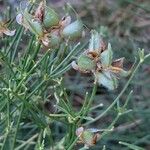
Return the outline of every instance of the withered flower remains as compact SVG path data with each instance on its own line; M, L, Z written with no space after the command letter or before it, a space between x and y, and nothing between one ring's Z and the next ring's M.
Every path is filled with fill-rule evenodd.
M61 19L59 19L59 17L57 13L51 8L47 6L46 7L46 2L43 0L39 5L33 14L29 13L28 8L27 8L19 14L16 17L17 22L22 25L27 29L31 31L34 35L35 34L38 39L44 46L51 47L56 47L60 44L61 40L66 39L73 40L82 36L83 25L81 21L79 20L77 20L71 23L71 18L70 16L66 16Z
M99 33L95 31L92 31L91 33L91 37L88 50L87 50L79 56L76 62L72 62L72 67L75 69L85 73L90 72L91 72L94 74L96 82L104 86L110 90L112 90L118 87L118 81L119 77L125 77L129 75L130 71L125 71L123 68L123 58L118 59L114 61L113 60L113 54L112 50L111 45L109 42L107 46L106 46Z
M83 127L79 127L78 129L77 127L76 134L79 138L80 141L79 142L84 144L87 148L96 144L97 140L101 139L100 138L99 130L91 128L89 129L84 129Z
M1 21L0 19L0 35L2 38L3 34L10 36L13 36L14 35L16 30L10 30L8 29L8 25L9 21Z

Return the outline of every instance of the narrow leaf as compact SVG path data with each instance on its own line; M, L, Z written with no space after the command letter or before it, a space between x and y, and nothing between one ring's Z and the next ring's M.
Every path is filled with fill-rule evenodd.
M145 149L135 145L124 142L121 142L120 140L119 144L124 145L133 150L145 150Z

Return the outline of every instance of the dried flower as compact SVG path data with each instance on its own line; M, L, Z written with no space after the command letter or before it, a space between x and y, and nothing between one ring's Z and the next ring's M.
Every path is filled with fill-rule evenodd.
M76 64L75 60L72 64L72 67L76 70L86 73L88 72L92 72L95 76L96 82L99 82L97 83L101 84L110 90L112 90L118 87L118 78L121 77L125 77L129 75L130 71L125 71L123 68L123 58L118 59L114 61L112 61L113 57L113 54L110 42L107 47L105 43L98 32L94 31L91 32L91 37L88 50L87 50L78 57L77 62Z
M44 1L42 1L39 5L34 14L30 14L27 9L27 8L22 12L16 16L16 20L19 24L23 25L26 29L26 30L30 30L33 34L35 34L38 39L44 46L48 47L55 48L59 46L60 42L63 38L71 39L72 40L77 38L81 36L82 32L83 25L81 21L79 20L76 21L70 24L71 20L71 16L67 16L63 17L59 22L59 18L57 14L54 10L49 7L46 6L46 2Z
M16 18L17 23L21 24L22 25L26 28L26 30L28 29L29 30L37 36L40 37L44 36L43 35L43 30L42 26L38 20L34 19L34 17L30 14L28 13L27 9L22 13L17 15Z
M74 69L84 73L92 72L96 72L95 71L97 67L97 63L99 62L99 59L101 52L104 48L104 43L102 39L100 37L99 33L93 30L91 32L91 38L89 44L89 48L78 57L77 62L77 64L74 60L72 63L72 66Z
M13 36L14 35L16 30L10 30L8 29L8 25L9 21L0 21L0 35L2 38L3 34L10 36Z
M35 19L40 20L38 21L43 22L44 17L45 13L45 7L46 3L47 2L44 1L40 2L40 3L37 9L36 10L34 15Z
M79 138L80 141L78 141L84 144L85 144L86 147L89 147L95 145L97 141L100 137L99 130L91 128L89 129L85 129L82 127L81 127L76 130L76 134Z
M127 71L123 70L123 58L118 59L114 61L112 61L113 55L112 49L110 44L108 44L108 47L106 51L105 49L105 51L101 53L100 58L100 64L97 68L97 71L94 72L95 76L98 83L101 84L110 90L113 90L118 87L118 79L120 76L125 77L129 75L130 71Z

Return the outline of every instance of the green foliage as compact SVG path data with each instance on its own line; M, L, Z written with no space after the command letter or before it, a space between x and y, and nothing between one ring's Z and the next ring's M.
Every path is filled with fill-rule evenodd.
M78 11L82 14L82 10L84 10L83 14L88 13L88 18L77 19L71 23L65 19L61 20L59 15L52 9L46 6L44 22L34 17L31 8L38 5L33 3L27 10L20 10L23 17L22 25L18 25L13 17L17 14L8 15L7 20L12 20L7 24L0 23L6 27L0 29L0 35L2 35L0 45L0 149L5 150L22 150L34 149L43 150L47 149L56 150L91 149L109 149L113 150L120 149L127 149L140 150L144 149L148 146L150 136L146 133L149 128L148 117L149 119L149 104L148 99L150 86L147 81L149 81L146 62L150 59L150 54L147 54L147 48L145 43L140 46L146 49L141 49L137 52L138 47L134 46L136 42L132 41L132 54L128 41L125 45L126 40L119 37L120 40L115 39L116 37L111 35L117 30L114 30L116 24L114 23L112 29L109 25L100 27L96 20L91 24L89 21L91 15L97 16L95 11L99 12L99 6L101 2L96 0L92 1L85 1L85 5L81 3ZM82 37L83 25L83 21L88 22L86 26L96 26L98 30L91 30L91 36ZM123 59L112 60L117 56L125 56L128 61L126 64L127 68L131 68L129 72L122 69ZM122 9L123 2L118 1L111 7L118 7L118 10ZM74 59L77 62L76 71L72 69L71 63ZM9 29L16 29L14 37L10 34L6 34ZM101 12L111 10L107 10L107 6L103 0L105 8L100 8ZM111 44L106 45L101 41L110 41ZM126 1L125 6L129 3L135 3L131 1ZM52 32L53 28L59 32ZM105 15L103 21L101 24L105 23ZM118 27L120 22L116 19ZM91 9L94 4L96 9ZM89 74L81 74L79 71ZM80 133L76 132L82 128ZM136 55L136 61L133 59ZM67 21L66 25L63 21ZM29 31L24 30L29 29Z

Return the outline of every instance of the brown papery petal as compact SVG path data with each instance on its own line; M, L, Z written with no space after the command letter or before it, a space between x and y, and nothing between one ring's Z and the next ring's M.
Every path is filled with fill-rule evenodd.
M119 58L121 59L118 59L112 62L112 66L120 68L124 68L123 67L124 58Z
M5 29L3 33L9 36L13 36L14 35L16 30L12 30L12 31L8 29L6 29L6 31Z
M48 47L49 45L49 39L47 38L42 38L41 40L44 46Z
M71 17L70 16L67 16L63 17L59 24L64 28L65 27L71 23Z
M43 22L44 15L45 11L45 4L43 0L42 3L41 1L35 13L34 17L40 21Z

